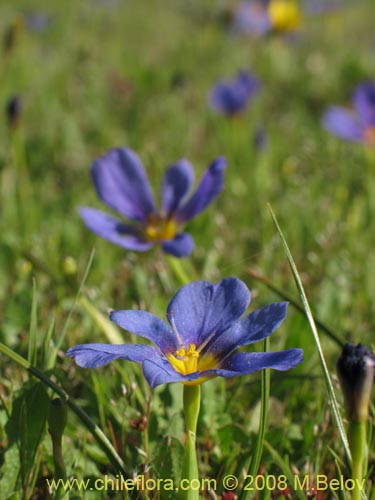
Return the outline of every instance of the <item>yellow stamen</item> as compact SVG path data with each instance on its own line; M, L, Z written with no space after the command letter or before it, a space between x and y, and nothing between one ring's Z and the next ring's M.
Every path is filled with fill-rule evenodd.
M302 20L302 16L299 8L295 0L271 0L271 1L268 7L268 12L273 28L278 31L290 31L295 29L300 26Z
M145 236L146 240L151 242L171 240L176 236L177 230L177 226L176 222L172 219L166 219L161 216L157 214L152 214L148 217L145 229Z
M217 367L217 360L211 355L207 355L200 357L200 353L197 349L195 344L190 344L188 348L182 347L173 353L168 353L166 356L173 368L179 373L185 375L199 371L209 370ZM182 382L186 385L197 385L205 381L209 377L202 377L194 381Z
M375 147L375 126L373 125L374 126L369 126L365 131L364 136L365 142L370 146L371 146Z

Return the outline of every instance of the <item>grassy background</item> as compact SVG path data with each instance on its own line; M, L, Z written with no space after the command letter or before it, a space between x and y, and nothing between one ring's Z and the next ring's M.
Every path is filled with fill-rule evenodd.
M174 438L173 460L179 461L182 433L180 385L162 387L150 393L137 365L117 362L98 371L84 371L62 354L75 343L108 341L106 334L80 304L73 310L56 363L48 363L48 354L59 341L94 246L97 252L82 294L104 315L110 309L144 308L163 318L166 306L180 284L159 249L143 255L123 251L87 232L76 211L79 205L102 207L95 195L88 171L93 160L111 147L125 145L137 151L157 192L165 167L185 156L195 165L197 179L212 159L223 154L228 162L225 189L216 203L187 226L196 241L196 251L185 265L192 278L216 281L231 274L245 280L253 294L252 309L279 298L245 273L248 267L258 269L287 294L297 295L286 260L265 203L271 202L298 265L315 314L343 339L374 346L375 257L374 252L374 151L338 140L320 128L321 115L329 104L348 104L354 85L375 75L372 1L365 0L336 12L306 19L298 35L291 37L246 38L232 35L222 23L224 2L155 0L35 2L1 2L0 7L0 33L2 40L0 102L4 110L10 96L19 95L24 103L18 129L10 130L4 113L0 121L0 340L25 356L30 349L29 335L33 288L36 283L38 307L36 325L38 350L37 365L51 373L103 429L132 470L151 463L151 474L162 476L164 464L159 443L168 435ZM340 455L315 350L306 320L291 307L286 322L271 338L271 348L303 347L306 361L292 372L271 377L271 409L267 441L298 470L308 473L335 473L328 445ZM240 474L254 444L260 392L258 375L229 381L217 380L204 384L199 443L202 476L219 477L224 473ZM25 397L27 375L0 355L0 482L4 499L9 497L3 476L13 462L18 476L16 499L24 484L24 498L46 498L45 479L53 471L49 437L43 430L34 450L24 478L7 423L18 396ZM207 104L207 94L217 79L234 76L240 68L256 73L263 87L243 116L231 120L214 113ZM68 473L79 477L96 476L109 470L106 459L74 415L70 415L64 445ZM261 465L267 473L280 473L280 466L266 450ZM322 336L331 371L340 348ZM34 29L30 15L46 16L47 24L43 30ZM257 149L254 137L260 128L266 130L266 145ZM53 316L53 341L42 349ZM83 498L106 498L95 492ZM127 332L121 332L125 341L134 340ZM148 424L145 430L141 422L146 415Z

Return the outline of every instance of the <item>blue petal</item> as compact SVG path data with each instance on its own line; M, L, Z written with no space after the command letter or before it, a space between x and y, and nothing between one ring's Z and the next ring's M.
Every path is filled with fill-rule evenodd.
M245 311L250 301L250 292L243 282L235 278L229 277L215 285L205 281L195 281L181 288L174 297L168 306L167 315L169 321L179 334L183 343L186 347L191 343L199 346L211 335L218 335L236 321Z
M204 174L200 183L197 189L191 198L181 207L177 209L174 216L177 221L181 222L185 222L193 218L199 213L217 197L222 190L224 185L224 175L223 173L227 163L223 157L218 157L209 167Z
M221 334L213 343L208 345L203 351L204 353L208 352L217 356L226 355L238 348L256 342L265 338L275 331L286 317L288 304L287 302L281 302L268 305L251 313Z
M114 217L99 210L87 207L81 207L79 210L86 227L99 236L111 242L129 250L145 251L151 248L154 244L142 241L136 233L136 228L130 225L126 225Z
M375 126L375 84L369 81L370 82L365 82L357 86L354 91L353 98L353 104L358 116L362 123L366 126Z
M168 215L172 214L180 205L183 199L190 189L194 179L194 171L190 163L186 160L182 159L168 168L164 176L162 188L162 209L165 214Z
M132 150L125 148L116 148L111 150L105 155L95 161L92 167L92 176L98 195L103 202L123 216L133 220L139 220L144 221L148 215L155 212L155 208L152 194L145 171L139 158Z
M334 106L329 108L324 115L322 121L324 128L333 134L343 139L351 141L358 142L362 140L364 131L360 124L352 112L344 108Z
M110 319L122 328L149 340L159 347L161 351L168 352L177 350L180 346L174 333L167 324L152 314L145 311L137 310L120 310L116 311L112 311L110 315Z
M97 368L105 365L118 358L141 363L146 359L158 358L160 355L154 347L140 344L123 344L119 345L94 343L92 344L85 344L77 345L69 349L66 354L74 359L79 366L86 368Z
M168 254L172 255L176 257L184 257L190 255L194 248L194 243L193 239L190 234L184 233L179 233L173 240L165 241L162 244L163 251Z
M303 361L303 350L296 348L278 352L254 353L236 353L229 356L222 364L222 368L200 372L200 376L202 377L215 375L227 378L253 373L266 368L270 368L282 371L288 370L294 367L298 364Z
M147 360L143 361L143 371L146 379L151 387L153 388L159 385L166 383L180 382L196 380L199 378L199 372L191 373L193 374L183 375L174 370L168 361L162 358L157 359Z

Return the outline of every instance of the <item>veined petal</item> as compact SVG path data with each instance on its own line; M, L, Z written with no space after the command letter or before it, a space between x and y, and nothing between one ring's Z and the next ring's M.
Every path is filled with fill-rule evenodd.
M127 148L116 148L111 150L103 156L94 162L91 171L97 193L103 202L123 216L132 220L139 220L144 221L148 215L155 212L155 207L152 194L147 177L142 164L138 156L131 150Z
M351 141L358 142L362 140L364 131L354 114L351 111L341 107L335 106L331 106L325 113L322 121L324 128L333 134L343 139Z
M81 207L79 210L81 216L87 228L99 236L111 242L129 250L145 251L151 248L153 244L149 242L145 242L140 239L136 233L136 230L134 226L124 224L114 217L106 213L96 209L87 207Z
M159 347L161 351L166 352L177 350L180 346L175 335L166 323L152 314L141 310L119 310L110 312L110 319L122 328L149 340Z
M254 311L226 330L203 352L208 352L213 355L220 356L220 354L228 354L232 351L240 347L256 342L265 338L275 331L286 317L288 304L287 302L280 302L271 304Z
M168 361L162 358L157 358L159 359L145 360L142 366L145 377L149 384L153 388L164 383L183 382L197 380L199 377L199 372L192 373L187 375L183 375L174 370Z
M375 126L375 83L369 81L361 84L356 87L353 94L353 104L356 111L361 122L366 126Z
M303 361L303 350L301 349L293 348L288 350L277 352L235 353L231 355L222 363L221 368L204 371L200 372L201 377L216 375L228 378L252 373L266 368L270 368L282 371L288 370L294 367L298 364Z
M164 214L168 215L174 212L181 204L185 196L189 191L194 180L194 171L192 166L186 159L182 159L169 167L165 173L162 186L162 209Z
M250 301L250 292L244 283L238 279L230 277L223 280L216 285L205 281L196 281L184 286L179 290L170 303L167 310L167 316L170 323L180 336L184 345L195 344L198 348L211 335L219 334L237 320L245 311Z
M151 359L160 357L159 352L154 347L140 344L124 344L118 345L94 343L92 344L85 344L77 345L69 349L66 354L74 359L79 366L86 368L97 368L105 365L118 358L141 363L146 359Z
M177 209L174 216L177 221L183 223L193 218L215 199L222 190L224 185L224 175L223 173L227 163L223 157L219 157L214 160L204 174L197 189L191 198L182 206Z
M194 243L193 239L190 234L186 233L180 233L172 240L165 241L162 243L162 247L165 253L172 255L176 257L184 257L190 255L194 248Z

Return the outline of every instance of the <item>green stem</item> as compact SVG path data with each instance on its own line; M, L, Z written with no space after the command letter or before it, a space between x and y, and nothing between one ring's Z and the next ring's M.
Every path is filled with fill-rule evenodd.
M363 475L363 464L366 448L366 421L361 422L350 422L348 430L348 438L352 456L352 478L354 482L354 488L352 492L352 500L360 500L361 498Z
M256 477L260 464L262 455L267 422L269 397L270 393L270 370L265 368L262 372L261 393L261 404L259 424L258 433L253 457L252 458L247 477ZM243 490L239 500L249 500L252 494L251 491L247 491ZM264 341L264 352L269 352L270 341L268 336Z
M199 500L199 488L197 488L199 481L198 464L196 450L196 432L200 406L200 385L190 386L184 385L183 397L183 401L186 431L186 442L184 458L180 483L180 492L178 498L180 500Z
M191 281L185 271L182 265L181 259L170 256L167 256L167 260L171 267L178 280L180 281L181 285L185 285L189 283Z

